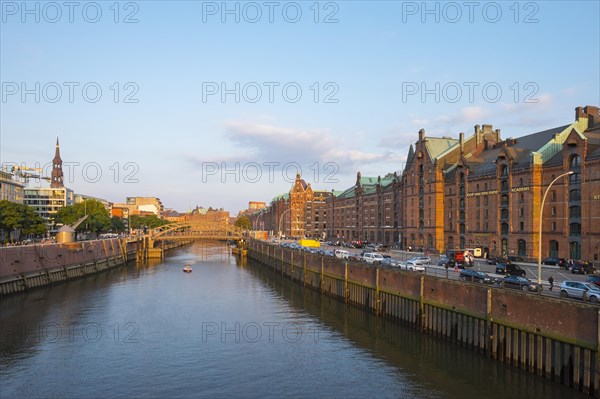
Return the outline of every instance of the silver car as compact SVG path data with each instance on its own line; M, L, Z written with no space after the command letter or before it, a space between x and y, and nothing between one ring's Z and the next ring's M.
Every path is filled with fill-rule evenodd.
M564 281L559 285L560 292L560 296L564 298L579 298L583 299L584 295L590 302L597 303L600 301L600 288L595 285L596 284L591 283L575 281Z
M431 258L427 256L418 256L410 259L406 262L411 262L417 265L429 265L431 262Z

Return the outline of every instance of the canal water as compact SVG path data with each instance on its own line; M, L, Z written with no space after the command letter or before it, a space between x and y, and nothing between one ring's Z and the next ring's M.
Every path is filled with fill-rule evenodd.
M379 318L302 287L258 265L231 257L221 245L198 242L173 252L163 261L127 266L82 279L3 299L0 305L0 398L51 398L141 397L150 398L223 397L426 398L575 398L584 396L568 388L490 360L477 353L420 333L411 327ZM192 263L193 273L182 273L182 266Z

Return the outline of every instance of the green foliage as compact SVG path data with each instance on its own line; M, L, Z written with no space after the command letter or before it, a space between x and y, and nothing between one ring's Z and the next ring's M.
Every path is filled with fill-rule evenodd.
M16 230L20 230L21 235L26 235L30 234L39 235L46 233L46 225L44 219L39 216L32 208L26 205L14 203L3 199L0 203L0 228L7 232L11 232Z
M125 230L125 226L124 222L118 217L114 216L111 219L111 224L113 232L124 232Z
M235 222L235 226L240 228L244 230L251 230L252 228L252 224L250 220L247 216L240 216Z
M170 223L169 221L159 218L155 215L145 215L147 216L131 215L129 221L129 227L135 229L142 229L146 226L151 229Z
M98 233L110 231L112 227L111 219L108 212L100 201L89 199L71 206L67 206L59 209L55 218L55 223L72 224L85 215L88 215L87 219L76 228L77 231L92 231Z

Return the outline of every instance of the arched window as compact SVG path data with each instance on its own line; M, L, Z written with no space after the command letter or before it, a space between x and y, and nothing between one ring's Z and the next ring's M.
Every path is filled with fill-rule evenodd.
M501 173L501 177L508 177L509 173L509 169L507 165L501 165L500 169Z
M573 206L569 207L569 217L572 218L580 218L581 216L581 207L579 206Z
M502 195L501 198L501 206L508 206L509 204L509 199L508 195Z

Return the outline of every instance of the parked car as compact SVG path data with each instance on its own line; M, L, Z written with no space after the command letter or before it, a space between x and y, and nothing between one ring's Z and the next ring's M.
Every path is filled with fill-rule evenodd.
M376 263L381 263L384 258L381 254L373 252L368 252L370 253L366 253L362 256L362 260L366 262L371 264Z
M502 261L497 258L488 258L487 260L486 258L486 263L490 265L495 265L500 262Z
M462 269L458 278L466 281L477 282L481 283L490 284L494 283L494 279L487 274L483 272L470 269Z
M336 249L334 252L334 257L337 258L344 259L348 259L350 254L349 253L348 251L344 250L340 250Z
M427 264L427 265L431 263L431 258L428 256L416 256L418 257L414 257L408 260L408 262L413 262L414 264L423 265Z
M566 263L566 259L563 258L549 257L542 260L542 264L549 265L556 265L560 267L565 267Z
M593 283L574 281L563 281L560 285L560 296L564 298L579 298L583 299L584 295L586 296L587 300L594 303L598 303L600 298L600 288Z
M529 291L536 292L538 288L538 284L531 281L527 278L515 275L510 275L501 280L501 284L506 288L519 289L525 291ZM539 287L540 291L544 288L540 285Z
M572 274L593 274L595 273L595 269L590 263L584 262L577 262L572 265L571 270Z
M411 261L408 261L404 263L400 263L398 267L403 270L416 271L421 272L425 271L425 267L421 265L415 263Z
M525 277L526 275L526 271L519 266L515 264L511 263L497 263L496 266L495 270L497 274L504 274L508 275Z
M381 261L381 265L383 266L392 267L399 267L401 262L397 260L390 257L384 257L385 258Z
M591 275L586 278L586 282L592 283L598 286L600 286L600 276L592 275Z
M438 266L444 266L449 263L449 258L447 256L443 255L442 255L437 263Z

